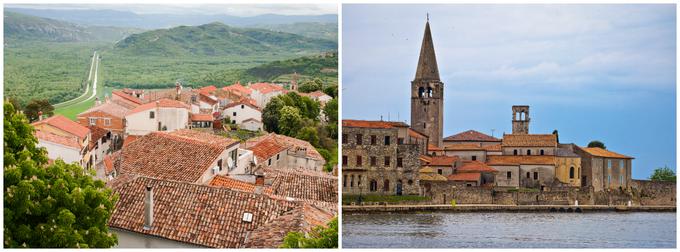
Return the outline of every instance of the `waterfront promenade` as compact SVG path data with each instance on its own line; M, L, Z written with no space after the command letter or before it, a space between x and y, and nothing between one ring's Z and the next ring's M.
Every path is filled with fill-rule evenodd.
M462 212L598 212L617 211L621 212L625 211L638 212L676 212L676 206L643 206L599 205L507 205L478 204L463 204L459 205L368 205L359 206L355 205L342 205L343 213L362 212L398 212L421 211L439 211Z

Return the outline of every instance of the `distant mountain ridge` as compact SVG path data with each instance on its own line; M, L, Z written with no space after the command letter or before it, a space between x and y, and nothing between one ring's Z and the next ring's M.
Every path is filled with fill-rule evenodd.
M245 27L257 25L285 24L300 23L337 23L338 18L336 14L313 15L286 15L268 14L249 17L242 17L227 15L183 14L138 14L126 11L108 10L57 9L48 9L14 8L10 7L4 9L14 12L46 18L55 19L84 25L95 26L135 27L145 29L158 29L184 25L192 26L216 22L220 22L232 26L240 26Z
M141 32L141 29L133 28L109 27L85 26L63 21L53 19L37 17L8 11L4 11L4 33L5 39L14 39L26 41L72 42L108 41L113 42L121 39L132 33Z
M123 54L139 56L221 56L230 55L234 56L245 55L286 53L305 54L329 51L337 51L337 42L321 39L309 38L299 35L262 29L233 27L217 22L196 26L181 26L169 29L159 29L131 35L115 44L114 51Z

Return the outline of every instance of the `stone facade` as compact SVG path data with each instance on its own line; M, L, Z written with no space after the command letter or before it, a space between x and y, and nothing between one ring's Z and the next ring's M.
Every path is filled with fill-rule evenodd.
M426 143L409 136L407 125L386 128L374 127L348 127L343 120L342 168L343 180L343 194L377 194L390 195L407 194L414 195L419 193L418 176L420 165L419 155L424 154Z
M608 190L621 188L625 189L630 187L631 174L632 158L623 156L619 157L593 155L587 151L589 148L576 147L575 151L581 158L581 167L582 172L581 179L581 186L588 187L593 187L595 191Z

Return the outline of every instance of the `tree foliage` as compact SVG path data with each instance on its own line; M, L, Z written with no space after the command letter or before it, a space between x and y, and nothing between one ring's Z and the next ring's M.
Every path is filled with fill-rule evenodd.
M106 224L110 218L116 200L110 189L105 188L104 182L92 179L81 167L75 164L66 164L60 159L49 165L45 149L36 147L37 140L33 135L33 129L28 123L24 115L16 112L11 104L6 102L4 106L4 227L4 248L23 247L57 247L84 248L89 247L108 248L117 244L117 238L115 234L110 233Z
M662 181L675 182L676 180L676 175L674 171L667 166L663 166L665 167L660 167L655 169L653 173L650 177L650 180L655 181Z
M38 100L33 100L27 104L24 110L25 115L31 122L35 121L39 119L39 112L42 112L44 118L51 117L54 113L54 108L47 99L40 99Z
M320 79L316 78L314 79L306 81L299 85L298 91L305 93L307 93L317 91L322 89L323 87L323 83Z
M596 147L604 149L606 149L606 147L604 143L600 141L596 140L592 141L587 145L587 147L592 148L592 147Z
M289 232L285 238L281 247L284 248L338 248L338 222L337 217L328 222L326 227L316 226L307 236L300 232Z

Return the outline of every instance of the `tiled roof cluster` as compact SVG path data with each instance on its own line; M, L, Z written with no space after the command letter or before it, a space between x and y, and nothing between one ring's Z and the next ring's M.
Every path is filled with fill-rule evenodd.
M114 90L113 92L112 90L112 95L118 96L124 99L134 103L140 105L144 103L144 101L123 91L121 90Z
M328 221L335 215L315 206L308 204L304 204L304 206L293 210L276 219L257 228L257 229L250 233L248 240L246 242L245 247L250 248L274 248L278 247L282 244L285 237L289 232L293 231L306 233L311 231L315 226L325 226Z
M552 134L505 134L502 141L502 146L505 147L557 147L557 140L556 135Z
M374 128L383 129L399 127L409 127L408 125L402 122L377 121L359 120L355 120L346 119L342 120L342 127L346 127L367 128Z
M256 143L250 147L247 148L252 151L257 159L257 162L260 163L264 162L275 155L284 151L288 149L288 147L276 141L272 138L268 138L263 140Z
M267 83L253 83L255 84L251 84L250 87L251 89L256 90L263 94L266 94L272 92L278 91L282 91L284 90L283 87L280 86L275 84Z
M61 115L54 115L54 116L32 123L33 127L38 126L45 124L69 133L81 139L81 140L85 139L90 132L88 128Z
M142 177L128 178L128 182L114 188L115 193L119 194L119 198L108 224L111 227L163 238L202 246L220 248L237 248L244 247L246 240L253 238L251 232L300 207L300 203L290 201L274 199L266 195L249 193L240 191L208 186ZM144 203L145 191L147 187L152 187L154 208L152 228L144 230ZM243 220L244 214L252 214L252 221L248 222Z
M187 129L182 129L167 133L169 135L181 137L185 139L185 141L198 141L203 143L212 145L216 145L220 148L225 149L239 142L239 140L225 137L210 133L197 130Z
M170 99L166 98L162 98L162 99L154 101L138 106L127 113L127 115L129 115L145 111L156 107L167 108L183 108L188 110L190 109L189 105L186 104L180 101Z
M154 132L140 138L126 145L122 151L122 161L119 169L121 173L132 173L155 178L188 182L196 182L209 167L219 156L226 149L227 143L234 140L229 139L223 140L217 137L214 138L200 137L200 134L184 131L177 131L172 134L161 132ZM187 135L193 135L197 138L188 138Z
M236 83L222 88L222 90L227 91L235 92L241 95L241 96L245 95L249 95L252 93L252 89L251 88L242 86L240 83Z
M482 149L489 152L500 152L502 151L501 144L497 144L493 145L488 145L482 146Z
M268 169L265 173L266 179L274 179L271 188L272 195L284 197L288 197L304 201L316 201L331 202L337 205L338 195L337 189L338 183L337 177L316 172L312 172L297 170L284 170Z
M500 142L501 140L497 138L490 136L474 130L469 130L453 135L449 136L443 139L445 141L463 141L484 142Z
M262 111L256 104L255 106L255 101L251 99L247 98L243 98L239 100L240 101L229 103L231 104L227 104L224 108L225 109L237 106L243 105L248 106L256 110L261 111Z
M324 160L324 159L315 147L306 141L283 135L279 135L274 133L271 133L266 135L251 139L246 142L246 146L253 146L248 149L254 150L256 156L262 156L262 159L265 160L282 150L280 147L282 146L286 149L290 149L294 150L297 148L305 149L306 156L318 160ZM257 147L262 143L266 143L268 144Z
M498 172L497 170L480 161L471 161L465 160L467 161L463 161L463 163L460 167L456 168L456 172L458 173L475 172L484 172L493 173Z
M422 181L447 181L447 178L442 175L435 173L433 168L426 166L419 170L419 174L418 179Z
M217 175L209 182L209 185L212 186L232 189L252 193L256 193L256 186L255 184L231 178L227 176ZM271 189L264 190L260 193L271 194Z
M591 155L599 157L616 158L628 159L632 159L634 157L631 157L624 155L611 151L597 147L578 147L580 148Z

